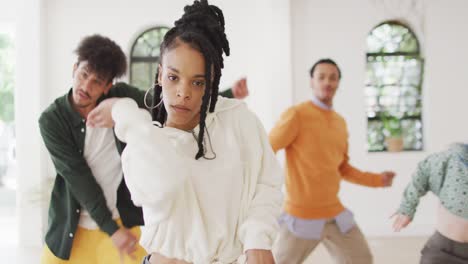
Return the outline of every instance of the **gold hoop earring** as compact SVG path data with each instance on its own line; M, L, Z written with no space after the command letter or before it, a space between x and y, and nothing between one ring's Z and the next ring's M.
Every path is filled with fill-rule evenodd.
M161 91L160 100L160 101L157 105L153 106L148 106L147 101L147 95L149 94L150 90L155 88L155 87L160 86L157 82L154 87L150 88L146 91L144 98L144 104L147 108L151 110L156 108L160 106L163 102L163 96Z

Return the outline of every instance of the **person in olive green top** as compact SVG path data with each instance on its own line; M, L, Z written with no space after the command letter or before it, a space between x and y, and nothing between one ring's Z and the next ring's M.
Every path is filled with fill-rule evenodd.
M395 221L393 225L395 231L399 231L410 223L414 216L421 197L430 191L439 198L439 203L437 211L437 219L436 232L428 241L422 251L421 264L449 264L468 263L468 144L453 144L449 149L442 152L433 154L428 157L419 164L412 180L405 189L400 207L397 212Z
M138 263L146 253L138 244L140 231L138 226L143 225L142 209L133 204L123 177L120 159L124 144L115 137L112 129L102 128L90 128L87 124L88 115L102 100L113 97L130 97L138 103L139 107L144 108L144 96L145 92L124 83L113 84L114 79L123 76L126 71L126 58L122 50L114 41L99 35L84 37L76 50L77 60L73 67L73 87L64 95L56 99L42 114L39 120L40 132L54 164L57 174L52 192L49 210L49 220L41 264L62 263L117 263L121 260L125 263ZM220 94L227 97L235 97L241 99L248 95L247 85L244 78L235 83L234 87Z

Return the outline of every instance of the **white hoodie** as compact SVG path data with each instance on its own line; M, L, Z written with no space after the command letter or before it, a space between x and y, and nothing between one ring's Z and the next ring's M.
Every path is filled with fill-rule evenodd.
M249 249L271 249L277 233L277 219L281 210L282 195L281 191L282 179L282 171L269 144L267 136L261 123L242 101L219 97L215 112L208 114L206 118L205 146L207 158L212 156L210 144L217 156L214 160L194 159L199 147L192 133L169 127L160 128L152 124L150 115L147 111L137 108L137 104L130 99L122 99L116 102L112 110L116 134L119 139L128 143L122 155L122 164L126 182L135 204L143 207L145 224L140 242L149 254L156 252L170 258L175 258L196 264L219 263L235 263L239 256ZM199 126L194 131L198 135Z

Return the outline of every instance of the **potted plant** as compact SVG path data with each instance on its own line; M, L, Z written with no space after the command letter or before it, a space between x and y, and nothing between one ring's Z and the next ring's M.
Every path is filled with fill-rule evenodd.
M400 118L397 117L388 113L384 113L382 116L382 121L384 128L385 142L388 152L398 152L403 150L402 126L401 127Z

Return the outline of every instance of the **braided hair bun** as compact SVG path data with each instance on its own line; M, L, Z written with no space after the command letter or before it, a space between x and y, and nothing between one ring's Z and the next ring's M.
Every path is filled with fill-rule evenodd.
M200 113L199 133L197 141L199 149L195 157L197 159L204 156L204 149L203 140L205 132L205 121L207 112L214 112L217 100L221 75L221 70L224 66L223 54L229 57L230 51L229 44L225 32L225 23L223 13L217 6L210 5L207 0L197 0L191 5L184 6L184 12L181 18L175 21L174 27L169 30L164 37L160 49L161 59L165 52L174 48L181 42L185 43L197 50L202 54L205 60L205 74L206 84L201 106ZM160 106L152 110L153 119L162 124L166 121L167 116L167 112L162 103ZM155 84L155 92L153 96L153 105L159 104L162 91L162 87ZM156 80L159 73L156 73Z

